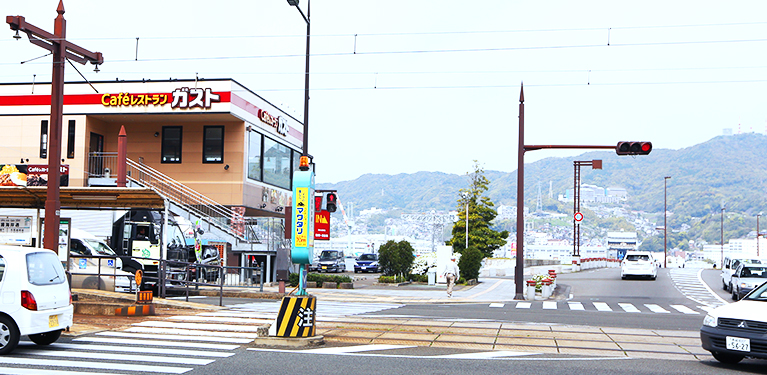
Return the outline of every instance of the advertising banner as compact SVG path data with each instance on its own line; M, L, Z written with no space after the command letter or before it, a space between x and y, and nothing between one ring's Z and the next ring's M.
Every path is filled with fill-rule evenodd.
M47 181L49 180L48 165L38 164L0 164L3 167L0 170L0 186L27 186L31 187L38 186L47 186ZM60 186L68 186L69 176L69 165L61 165L59 174L60 182Z
M326 210L321 210L315 213L315 221L314 236L315 240L330 240L330 212Z

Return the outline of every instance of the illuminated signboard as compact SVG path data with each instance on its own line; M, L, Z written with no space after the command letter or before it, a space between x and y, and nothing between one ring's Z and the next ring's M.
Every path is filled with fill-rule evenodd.
M276 117L272 115L263 109L258 109L258 118L266 124L275 128L278 134L285 136L287 135L287 120L281 117Z
M101 96L101 105L109 107L150 106L148 105L161 106L170 103L171 108L177 108L182 109L199 107L207 109L211 108L212 103L220 102L220 95L213 93L212 89L208 88L190 88L184 87L177 89L170 93L150 93L138 94L124 93L112 94L106 93Z

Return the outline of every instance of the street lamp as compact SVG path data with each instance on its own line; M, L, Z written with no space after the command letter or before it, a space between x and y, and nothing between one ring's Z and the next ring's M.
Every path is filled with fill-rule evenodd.
M723 252L723 214L725 209L723 204L721 210L721 223L720 236L721 256L721 260L720 267L724 267L724 263L723 261L724 257Z
M760 235L759 228L759 219L762 214L762 212L760 212L760 213L756 215L757 221L757 225L756 242L756 248L757 252L756 255L758 258L760 253L759 250L759 239Z
M465 250L469 249L468 248L468 240L469 214L469 194L467 193L463 193L462 196L466 202L465 217Z
M667 268L667 180L671 178L669 175L664 178L664 268Z
M304 120L303 143L302 156L309 156L308 151L308 136L309 114L309 79L310 45L310 1L307 0L307 13L305 15L298 5L299 0L287 0L289 5L296 7L304 20L305 20L307 26L306 37L306 53L305 74L304 107Z

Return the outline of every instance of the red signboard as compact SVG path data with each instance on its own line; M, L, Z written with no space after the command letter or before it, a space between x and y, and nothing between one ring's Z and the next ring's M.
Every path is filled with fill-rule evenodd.
M330 240L330 212L325 210L318 210L315 214L314 236L315 240Z

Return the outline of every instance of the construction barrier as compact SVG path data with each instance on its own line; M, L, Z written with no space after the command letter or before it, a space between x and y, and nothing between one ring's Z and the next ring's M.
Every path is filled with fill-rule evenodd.
M315 336L316 326L316 297L312 296L285 296L282 300L276 321L276 337L310 337Z

